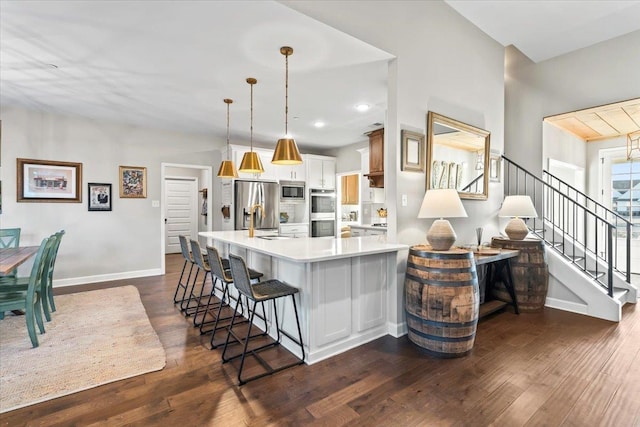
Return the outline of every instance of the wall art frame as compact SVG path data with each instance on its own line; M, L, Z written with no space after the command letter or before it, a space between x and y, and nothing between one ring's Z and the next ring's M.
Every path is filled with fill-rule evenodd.
M501 167L502 159L500 154L495 152L491 151L489 161L489 180L492 182L501 182Z
M119 166L119 192L120 198L147 198L147 167L129 166Z
M17 167L17 202L41 202L80 203L82 199L82 163L19 158L16 159Z
M112 183L88 183L88 191L87 195L88 203L88 211L112 211Z
M421 172L424 173L425 169L426 152L425 135L419 133L406 130L402 130L401 133L402 148L401 153L401 171Z

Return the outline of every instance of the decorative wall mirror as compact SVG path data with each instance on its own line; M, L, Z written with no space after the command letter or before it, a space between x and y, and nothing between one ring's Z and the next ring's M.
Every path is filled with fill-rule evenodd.
M427 158L426 189L455 188L462 199L486 200L488 195L490 144L490 132L429 111L427 117Z

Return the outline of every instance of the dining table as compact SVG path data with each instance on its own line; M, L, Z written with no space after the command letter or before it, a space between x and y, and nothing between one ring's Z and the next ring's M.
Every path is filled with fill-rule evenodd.
M0 248L0 274L7 274L36 254L39 248L38 246L23 246L25 247L7 248Z

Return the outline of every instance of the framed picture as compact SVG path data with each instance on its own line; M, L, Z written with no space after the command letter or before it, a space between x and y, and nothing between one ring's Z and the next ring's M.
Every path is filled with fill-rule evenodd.
M119 194L121 198L147 198L147 172L146 167L120 166L119 169L120 189Z
M62 162L17 158L17 202L71 202L80 203L82 198L81 184L82 180L82 163Z
M112 211L112 184L108 183L88 183L88 211Z
M489 162L489 177L490 181L495 182L500 182L501 172L500 167L501 169L501 157L499 153L491 152Z
M404 171L425 172L425 135L414 132L403 130L401 131L402 151L401 158L402 156L401 169Z

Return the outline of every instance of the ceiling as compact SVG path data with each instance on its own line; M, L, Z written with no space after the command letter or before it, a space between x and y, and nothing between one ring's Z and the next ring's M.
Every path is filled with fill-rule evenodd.
M631 100L552 116L545 118L544 121L554 125L586 141L593 141L627 135L634 132L640 131L640 98L636 98Z
M279 52L280 46L291 45L295 52L289 59L289 130L302 148L327 149L367 140L363 134L383 124L387 100L387 63L393 56L271 0L245 1L0 1L0 103L148 127L200 134L222 140L226 138L226 106L222 99L231 97L231 143L249 142L250 114L250 88L245 79L254 76L258 81L254 88L254 142L269 147L284 134L285 58ZM640 2L539 1L451 1L446 2L505 46L512 43L531 58L540 60L604 40L640 28ZM355 111L355 104L367 103L372 107L366 114ZM319 119L326 124L321 129L313 126Z
M280 52L280 46L290 45L295 51L289 58L289 131L302 147L329 148L365 140L363 133L376 128L372 123L383 123L387 96L387 63L391 55L273 1L122 1L6 1L0 3L1 104L16 104L32 108L84 116L149 127L197 133L226 139L226 97L234 100L230 107L231 142L248 143L250 134L250 87L245 78L254 77L259 81L254 87L254 142L273 145L285 132L285 58ZM355 105L367 103L372 108L366 113L356 112ZM324 128L313 127L317 119L326 123Z
M610 0L606 1L580 0L555 0L551 1L529 0L444 0L448 4L494 39L504 46L513 45L533 61L539 62L635 31L640 29L640 0Z

